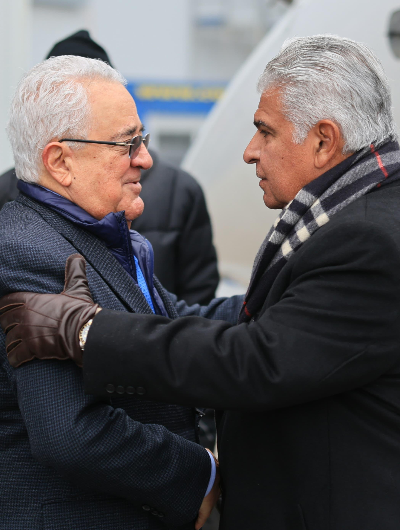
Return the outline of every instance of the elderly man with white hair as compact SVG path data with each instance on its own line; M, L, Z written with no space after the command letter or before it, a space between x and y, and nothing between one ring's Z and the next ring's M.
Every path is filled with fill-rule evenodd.
M88 282L97 304L111 309L176 318L178 314L174 303L153 274L153 252L149 242L130 228L131 222L142 213L140 170L151 168L152 160L147 150L149 135L145 136L134 102L120 74L102 61L74 56L60 56L45 61L28 72L17 89L12 105L8 131L13 149L21 196L5 206L0 218L0 290L2 294L16 290L56 293L62 290L66 258L78 252L87 260ZM54 360L28 363L14 371L8 363L2 334L1 338L0 401L0 529L92 529L101 530L194 529L203 525L219 495L217 464L212 454L198 445L197 416L195 408L152 402L142 399L144 391L139 387L119 387L105 399L84 395L82 372L71 362L61 363ZM68 288L79 289L85 286L73 280ZM97 306L89 309L84 318L95 316ZM66 272L72 276L77 263L73 261Z
M14 294L3 298L1 323L7 334L7 351L14 367L35 357L55 356L83 363L85 391L105 397L111 385L142 387L147 398L188 405L199 403L218 409L218 439L223 498L221 524L222 530L398 530L400 521L400 152L392 113L389 87L379 61L366 46L344 38L322 35L293 39L267 66L258 84L262 96L254 117L255 133L244 153L245 162L254 164L267 208L283 209L258 252L237 325L194 316L172 320L162 315L150 316L102 309L89 324L87 313L95 308L87 288L74 290L73 282L85 282L83 260L79 271L68 279L69 293L56 295ZM79 334L89 329L84 351L79 348ZM229 314L233 299L219 304L219 311ZM62 325L54 331L59 318Z

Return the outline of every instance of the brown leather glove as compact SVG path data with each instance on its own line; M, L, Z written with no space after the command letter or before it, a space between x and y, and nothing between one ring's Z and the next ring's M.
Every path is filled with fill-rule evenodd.
M74 360L77 365L82 366L82 351L79 345L79 331L84 324L95 316L99 306L93 302L89 289L86 276L86 267L84 258L78 254L73 254L67 259L65 271L65 282L64 289L61 294L40 294L27 292L15 293L4 296L0 301L0 324L7 335L6 348L9 362L13 367L17 367L24 363L33 359L45 359Z

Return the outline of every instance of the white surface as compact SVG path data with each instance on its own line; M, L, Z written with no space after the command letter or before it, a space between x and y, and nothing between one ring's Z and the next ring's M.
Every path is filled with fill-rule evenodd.
M30 23L30 4L29 0L0 0L0 174L6 170L13 166L13 159L11 150L5 130L5 126L8 120L9 108L10 103L15 87L20 79L27 66L27 60L30 35L29 31Z
M88 0L75 8L40 6L34 7L32 31L33 37L30 67L43 60L54 43L81 29L88 29L92 37L107 50L115 67L127 77L147 79L181 79L185 77L189 59L190 3L186 0L153 0L149 1L135 0Z
M223 277L221 279L216 292L216 298L223 297L230 297L236 295L244 294L246 292L247 286L239 282L232 280L231 278Z

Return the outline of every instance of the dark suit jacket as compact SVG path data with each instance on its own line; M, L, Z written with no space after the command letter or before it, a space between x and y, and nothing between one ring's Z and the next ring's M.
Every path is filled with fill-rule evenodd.
M196 442L194 409L142 400L124 394L124 389L100 399L84 395L81 370L71 362L48 361L27 363L14 371L9 365L5 354L4 335L0 333L0 530L82 529L105 530L192 528L210 478L211 466L208 454ZM142 292L101 241L37 202L22 195L15 202L7 204L0 213L0 296L13 291L59 292L63 289L65 260L72 253L79 252L86 257L89 286L97 303L105 307L123 311L151 312ZM174 307L160 284L154 280L170 316L177 316Z
M102 395L106 381L144 387L149 398L190 405L196 403L226 411L219 414L218 433L223 490L223 507L221 525L222 530L399 530L400 521L400 186L396 183L376 190L345 208L310 238L287 263L277 277L260 312L253 322L236 326L192 317L170 321L163 317L102 312L95 318L85 351L84 368L88 389ZM111 345L118 350L118 362L110 362L107 350ZM100 357L102 374L96 368Z

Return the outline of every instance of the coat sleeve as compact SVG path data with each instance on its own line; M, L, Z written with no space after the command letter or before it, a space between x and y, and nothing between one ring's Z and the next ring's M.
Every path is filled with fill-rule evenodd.
M187 316L201 316L201 317L213 320L223 320L233 324L237 323L240 311L243 305L244 295L236 295L229 298L215 298L207 305L203 306L196 304L190 306L183 300L178 300L176 295L167 292L171 300L177 313L180 317Z
M0 351L1 361L15 387L21 412L28 434L32 455L43 464L54 469L77 485L128 500L139 508L146 504L163 515L163 520L167 526L178 527L194 520L204 496L211 475L211 465L208 453L200 446L172 433L161 425L143 424L128 416L124 409L112 407L108 402L84 395L82 371L71 362L45 361L31 361L14 370L8 365L5 350L5 336L0 332ZM63 274L57 264L61 260L47 253L42 246L31 247L15 240L10 249L3 242L2 250L0 290L2 295L11 290L27 290L27 282L36 292L59 292ZM35 257L36 271L20 265L29 253ZM6 261L3 255L12 255L14 261L12 268Z
M84 369L87 388L100 393L108 377L113 377L125 384L143 387L148 398L189 405L198 404L216 409L263 410L295 405L354 389L374 380L398 363L398 346L400 342L400 255L393 241L382 228L368 222L348 222L338 227L326 228L322 237L313 236L300 250L281 295L255 322L233 326L229 323L192 316L171 321L163 317L149 318L144 315L127 315L105 311L96 316L89 335L84 358ZM96 356L100 350L102 356L101 373L96 366ZM107 351L119 352L112 361Z

